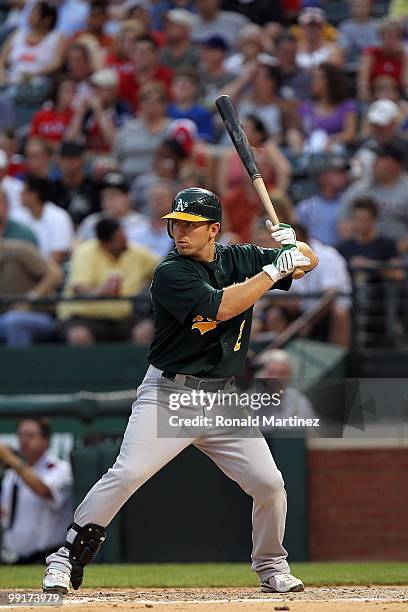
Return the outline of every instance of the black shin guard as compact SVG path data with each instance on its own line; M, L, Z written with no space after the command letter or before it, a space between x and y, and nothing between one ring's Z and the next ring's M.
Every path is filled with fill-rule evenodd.
M106 537L106 533L105 528L95 524L88 524L82 527L73 522L69 527L65 546L69 551L69 559L72 566L71 579L71 584L76 591L81 584L83 579L83 568L92 561Z

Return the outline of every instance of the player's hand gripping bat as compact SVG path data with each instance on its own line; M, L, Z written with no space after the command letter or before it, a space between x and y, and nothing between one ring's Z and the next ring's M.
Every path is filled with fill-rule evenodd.
M228 95L222 95L216 99L216 105L234 146L238 153L245 168L249 175L266 211L268 216L275 226L279 221L276 213L255 159L253 152L236 111ZM294 279L298 279L304 276L305 271L297 267L292 275Z

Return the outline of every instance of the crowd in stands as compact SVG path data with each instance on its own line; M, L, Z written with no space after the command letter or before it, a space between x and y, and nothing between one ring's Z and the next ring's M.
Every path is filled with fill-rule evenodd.
M408 260L408 10L403 0L25 0L8 2L0 26L0 298L24 296L30 301L3 300L0 310L0 343L22 347L38 341L56 340L78 345L115 340L150 342L152 330L148 309L136 310L127 298L146 295L155 266L174 247L161 216L169 210L173 196L184 187L199 186L217 191L223 203L222 243L253 242L265 247L274 246L264 225L265 212L216 111L215 99L229 93L239 113L281 221L296 224L298 236L310 240L321 261L317 269L293 285L299 300L275 303L262 300L255 310L254 339L279 332L310 305L304 294L336 290L342 294L331 305L330 312L309 331L317 337L347 346L350 336L352 269L385 261L397 265ZM42 299L57 294L67 299L56 307ZM404 273L396 269L383 274L404 283Z

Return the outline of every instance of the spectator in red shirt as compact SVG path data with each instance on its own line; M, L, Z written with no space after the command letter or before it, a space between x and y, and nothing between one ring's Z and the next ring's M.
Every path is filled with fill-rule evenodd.
M31 122L29 134L43 139L52 146L54 146L59 143L63 136L65 131L71 120L73 112L72 107L76 87L75 82L67 78L55 84L54 89L49 98L41 110L37 111L34 115Z
M358 79L358 90L359 98L363 101L369 101L370 97L370 87L378 76L389 76L393 77L401 88L406 92L408 87L408 56L404 48L403 28L402 23L399 19L384 19L379 32L381 39L381 45L378 47L370 47L365 50L362 57Z
M107 5L104 0L93 0L90 4L90 8L87 21L87 29L83 31L77 32L73 38L76 39L83 35L91 35L97 42L101 48L106 52L111 48L113 41L112 37L105 33L105 26L108 20Z
M167 92L169 92L172 76L172 72L166 67L159 63L159 49L157 44L151 36L147 35L138 39L135 43L131 56L133 67L132 73L128 74L120 74L120 80L119 93L120 97L128 102L137 113L139 102L139 90L142 85L152 81L159 82L163 84Z
M125 20L121 25L120 30L114 40L110 51L105 58L105 65L113 68L120 74L129 74L133 72L133 64L131 59L131 55L136 41L139 37L146 34L146 31L143 25L139 21L133 20Z

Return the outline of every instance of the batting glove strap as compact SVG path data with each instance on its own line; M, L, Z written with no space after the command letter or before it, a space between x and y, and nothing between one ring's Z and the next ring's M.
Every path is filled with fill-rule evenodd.
M271 235L272 238L284 246L296 246L296 235L294 230L289 224L281 223L275 225L274 226L270 220L266 220L266 226Z

